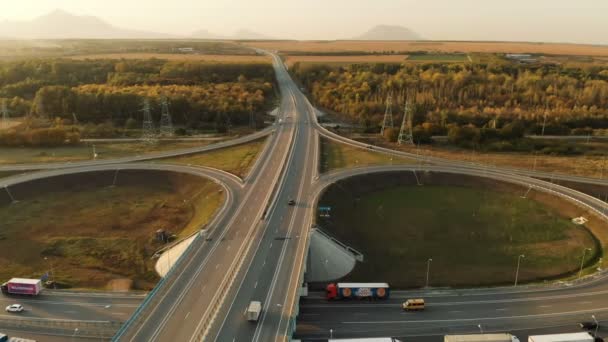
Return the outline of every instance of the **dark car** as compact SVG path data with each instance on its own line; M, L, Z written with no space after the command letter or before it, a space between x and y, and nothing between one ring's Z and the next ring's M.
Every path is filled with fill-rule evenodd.
M582 322L578 324L581 329L588 330L594 330L598 328L598 327L597 323L593 322Z
M288 205L293 206L295 205L295 200L291 199L288 201Z

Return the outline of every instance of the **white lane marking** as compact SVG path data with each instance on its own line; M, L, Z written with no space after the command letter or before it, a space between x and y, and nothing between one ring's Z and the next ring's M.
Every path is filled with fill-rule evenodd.
M258 282L256 281L254 285L254 289L257 288Z
M505 308L497 308L496 311L506 311L509 309Z
M230 251L231 247L231 245L228 245L227 247L227 251Z
M216 264L215 269L218 269L220 265L221 264Z
M272 248L273 243L270 243L269 249L270 248Z
M202 291L203 293L206 287L206 285L202 287L200 292L202 293Z
M187 319L189 317L190 313L189 311L185 316L184 320L185 319Z
M607 312L608 308L596 308L592 309L554 313L540 314L536 314L513 316L487 317L470 318L452 319L417 320L404 320L382 321L343 321L342 324L393 324L416 323L434 323L457 322L470 322L502 320L519 319L533 318L554 317L582 314L591 314L597 312Z
M262 265L263 266L265 266L266 262L265 260Z
M552 306L553 305L540 305L539 308L548 308Z

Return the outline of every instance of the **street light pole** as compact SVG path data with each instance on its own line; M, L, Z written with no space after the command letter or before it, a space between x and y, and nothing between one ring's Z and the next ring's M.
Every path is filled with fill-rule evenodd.
M522 254L518 256L518 258L517 265L515 278L514 287L516 287L518 283L518 278L520 266L521 259L526 257L524 256L526 255Z
M429 286L429 282L430 266L431 261L432 263L432 258L429 258L427 261L427 266L426 279L426 283L425 287L427 287Z
M478 328L479 328L481 334L483 334L483 330L481 324L478 324Z
M51 275L51 279L53 283L53 288L56 289L55 275L54 272L52 260L48 259L48 257L44 257L44 260L49 262L50 266Z
M595 315L593 315L591 316L594 321L596 325L595 330L595 332L594 336L597 336L598 329L599 327L599 323L596 318Z
M591 251L591 248L585 248L583 252L580 268L579 272L578 279L580 279L582 275L583 265L584 267L584 262L586 254L587 251Z

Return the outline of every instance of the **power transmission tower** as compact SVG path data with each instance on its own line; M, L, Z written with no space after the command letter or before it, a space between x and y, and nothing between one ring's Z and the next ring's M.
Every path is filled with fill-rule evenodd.
M6 99L4 100L3 100L1 109L2 117L2 122L0 127L3 129L7 129L9 126L9 116Z
M381 130L381 135L384 135L385 130L388 128L393 128L392 104L392 95L389 94L386 101L386 108L383 123Z
M72 113L73 121L73 125L77 125L78 124L78 120L75 112Z
M171 116L169 112L167 98L163 96L161 100L161 109L160 134L162 136L174 136L174 131Z
M152 118L149 100L145 98L142 111L144 112L143 117L142 131L142 135L141 140L145 142L152 143L156 141L157 136L155 131L154 124Z
M398 145L407 144L413 144L412 119L412 115L411 111L412 109L409 102L407 98L404 109L404 114L399 134L398 139Z

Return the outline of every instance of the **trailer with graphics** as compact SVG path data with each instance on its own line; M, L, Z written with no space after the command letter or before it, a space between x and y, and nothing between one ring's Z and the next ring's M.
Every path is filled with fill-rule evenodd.
M366 298L375 299L388 299L390 294L390 286L386 283L332 283L327 285L326 290L326 297L328 300L343 299L351 299L349 298L360 299Z
M42 281L39 279L13 278L7 282L3 283L0 288L2 293L6 294L15 295L22 295L37 296L41 292L42 288Z

